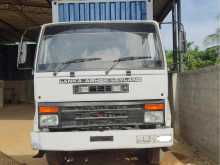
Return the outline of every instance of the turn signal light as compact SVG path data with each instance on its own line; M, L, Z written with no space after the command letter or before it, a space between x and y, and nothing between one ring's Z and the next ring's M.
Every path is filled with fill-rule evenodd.
M150 111L163 111L165 108L165 104L163 103L155 103L153 104L146 104L144 105L144 109Z
M43 106L39 107L39 112L42 113L58 113L59 111L58 107L46 106Z

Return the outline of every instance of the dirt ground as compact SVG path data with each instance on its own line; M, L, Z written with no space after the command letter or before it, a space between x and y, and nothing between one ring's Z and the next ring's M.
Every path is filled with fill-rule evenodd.
M33 159L32 156L36 154L36 151L32 150L30 140L30 133L32 128L33 122L34 110L33 105L29 104L30 105L12 105L0 110L0 151L1 151L13 158L17 161L27 165L47 165L45 158L41 159ZM214 165L214 163L210 161L206 157L201 154L195 149L185 143L181 141L175 141L175 145L171 149L170 151L164 152L162 154L162 158L161 165ZM103 165L103 163L106 165L125 165L132 165L139 164L137 156L134 152L98 152L94 153L84 153L77 156L81 160L80 164L99 165ZM79 163L76 164L79 165Z

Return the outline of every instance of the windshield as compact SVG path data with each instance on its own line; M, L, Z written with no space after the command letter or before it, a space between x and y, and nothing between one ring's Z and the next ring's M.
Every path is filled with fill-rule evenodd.
M161 47L156 32L132 31L121 30L104 28L84 28L80 29L72 29L54 30L53 28L53 33L44 34L41 42L37 67L39 72L52 72L58 70L61 66L62 71L99 70L105 70L112 66L115 60L122 58L131 57L147 57L145 58L138 58L134 60L126 60L119 63L114 69L126 70L145 69L161 69L163 64L163 59L161 56ZM84 59L97 59L95 60L82 60ZM68 64L64 67L60 65Z

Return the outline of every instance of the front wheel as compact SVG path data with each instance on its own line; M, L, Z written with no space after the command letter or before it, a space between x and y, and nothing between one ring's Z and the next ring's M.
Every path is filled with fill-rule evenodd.
M64 153L60 152L52 151L54 152L50 151L46 153L46 157L48 165L64 165L65 163Z
M154 148L152 149L147 149L146 151L147 163L151 165L159 165L160 163L160 149L158 148Z
M160 163L160 149L158 148L151 148L153 149L149 149L141 150L141 152L139 154L141 161L142 162L144 162L149 165L159 165Z

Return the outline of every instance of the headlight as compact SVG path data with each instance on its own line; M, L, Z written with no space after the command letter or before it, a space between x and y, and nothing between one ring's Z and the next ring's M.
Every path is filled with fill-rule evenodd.
M40 127L47 127L54 126L58 126L59 122L58 117L59 116L54 114L52 115L41 115L40 118Z
M164 122L164 118L163 113L162 111L147 111L146 113L145 111L144 119L145 123L163 123Z

